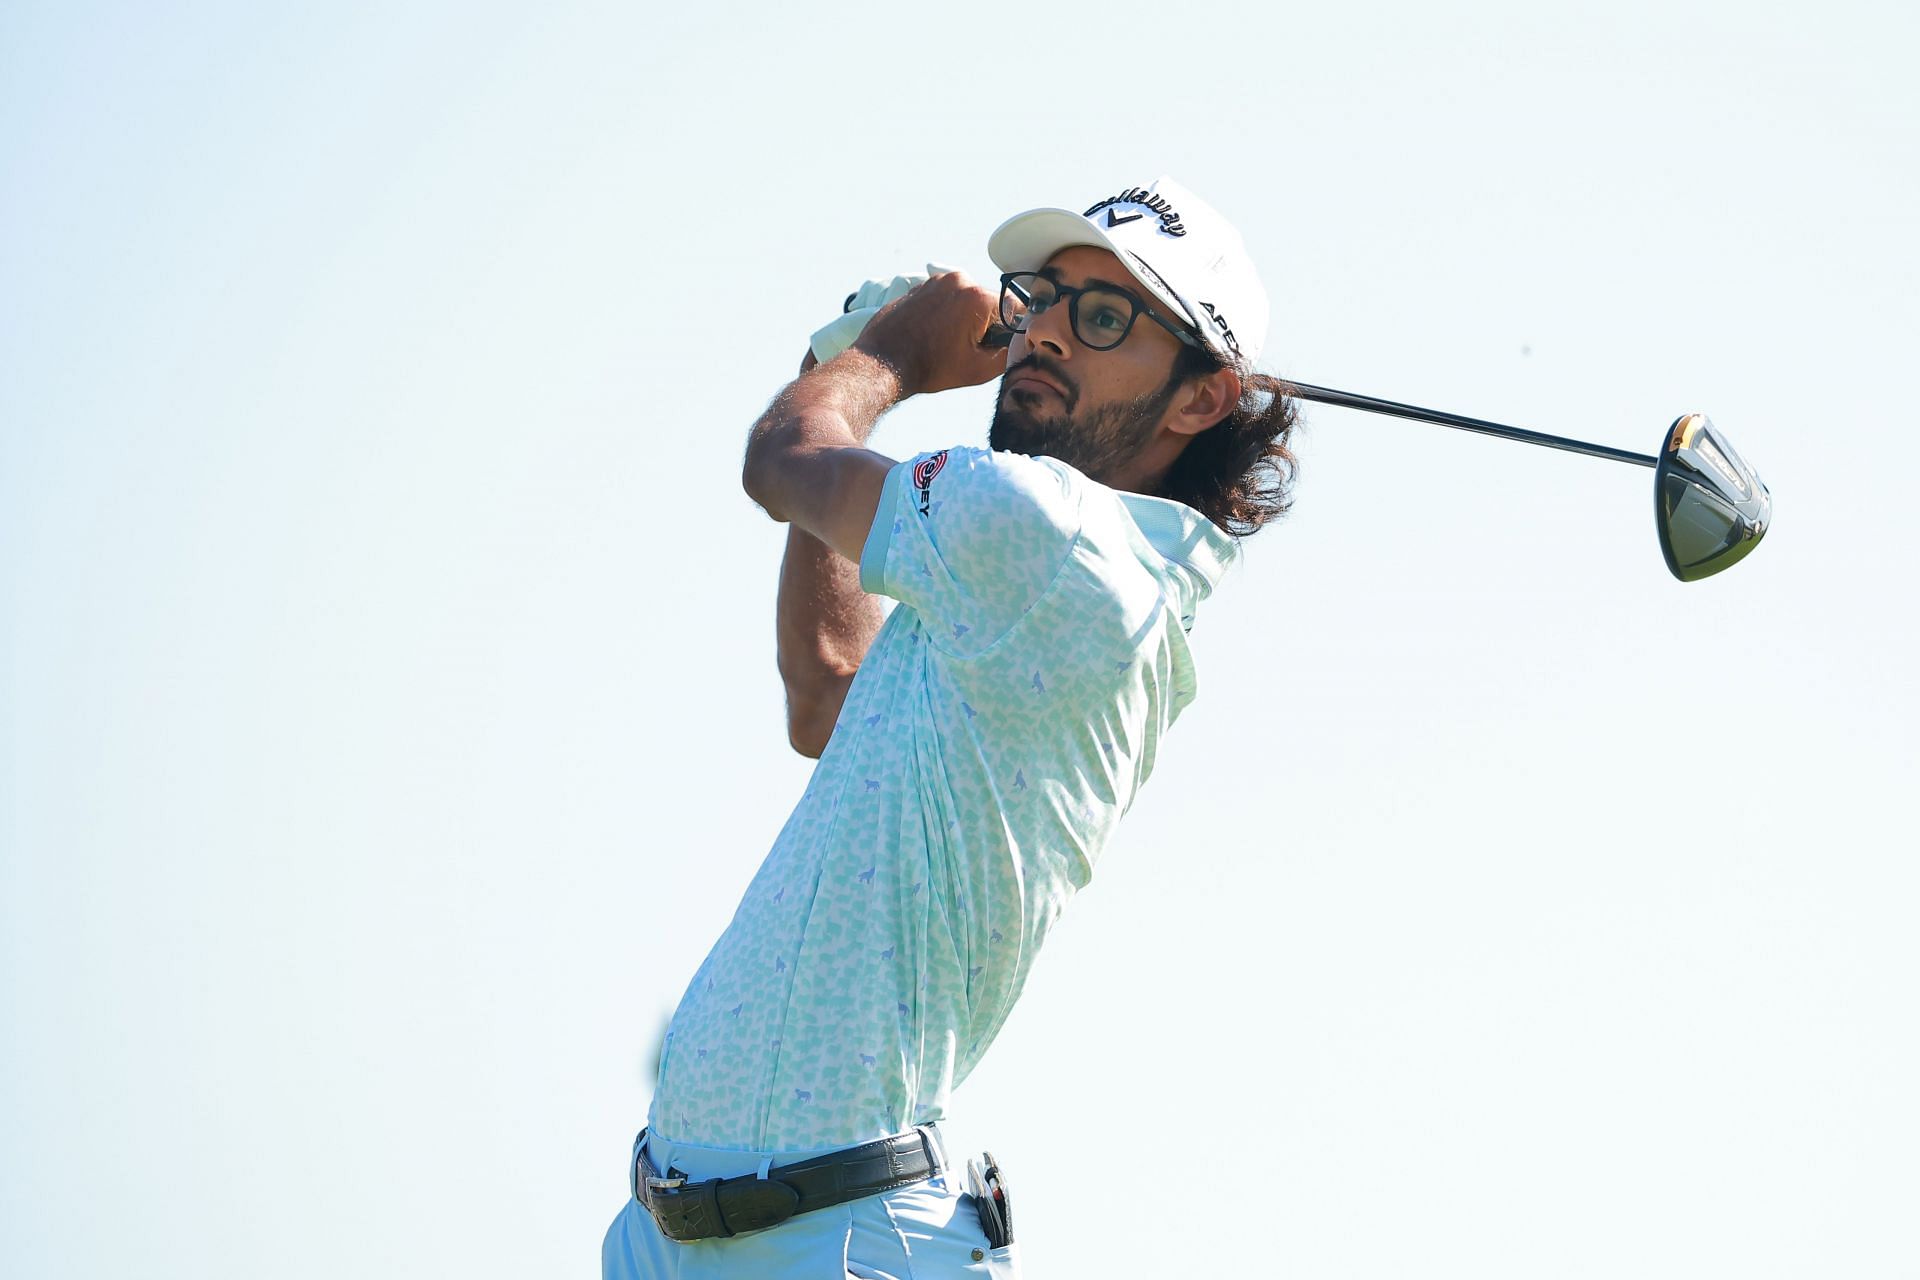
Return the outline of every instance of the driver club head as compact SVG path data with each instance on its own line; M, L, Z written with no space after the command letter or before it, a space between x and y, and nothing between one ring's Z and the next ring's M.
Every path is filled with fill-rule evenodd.
M1704 414L1689 413L1674 422L1657 457L1655 469L1656 521L1661 548L1671 574L1685 583L1724 571L1749 554L1765 535L1771 518L1771 497L1764 483Z

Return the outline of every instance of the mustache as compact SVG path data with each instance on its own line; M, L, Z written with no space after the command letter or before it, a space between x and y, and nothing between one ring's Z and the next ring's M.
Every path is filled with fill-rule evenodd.
M1065 393L1067 407L1070 411L1079 399L1077 386L1056 361L1036 351L1031 351L1025 358L1008 367L1003 378L1003 384L1029 369L1042 374L1057 384Z

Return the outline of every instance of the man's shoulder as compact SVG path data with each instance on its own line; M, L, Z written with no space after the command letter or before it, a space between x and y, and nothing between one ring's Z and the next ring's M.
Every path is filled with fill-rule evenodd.
M1089 480L1057 461L974 447L958 446L909 458L889 474L887 493L860 563L862 586L871 593L888 595L938 622L934 630L943 637L952 630L955 649L971 651L993 643L1059 584L1062 567L1074 558L1084 525L1082 502Z
M1002 487L1012 490L1030 489L1043 494L1073 494L1096 484L1067 464L1053 458L973 446L954 446L917 457L911 462L915 486L928 486L944 478L949 484L965 480L979 487Z
M947 536L1032 536L1045 529L1056 535L1074 536L1080 527L1080 506L1089 487L1100 488L1076 470L1057 460L963 445L925 454L904 463L913 506L927 521L930 533L937 541Z

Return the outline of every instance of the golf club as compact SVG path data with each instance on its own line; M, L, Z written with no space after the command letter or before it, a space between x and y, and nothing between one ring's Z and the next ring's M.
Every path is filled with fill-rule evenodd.
M1686 583L1726 570L1750 553L1767 532L1771 517L1771 496L1764 483L1704 414L1685 413L1668 428L1659 456L1651 456L1464 416L1297 382L1287 382L1288 394L1300 399L1404 418L1654 469L1656 528L1662 552L1672 576ZM993 322L982 339L982 346L1005 347L1011 342L1012 330Z
M1430 423L1655 469L1655 522L1662 552L1672 576L1686 583L1726 570L1750 553L1765 535L1771 519L1771 495L1762 480L1703 413L1683 414L1667 430L1659 456L1650 456L1463 416L1301 383L1288 383L1292 395L1302 399Z

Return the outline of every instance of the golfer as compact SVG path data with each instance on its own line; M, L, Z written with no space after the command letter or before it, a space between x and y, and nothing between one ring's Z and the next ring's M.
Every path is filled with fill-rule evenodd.
M748 494L790 530L779 586L777 636L793 746L820 762L731 921L690 982L669 1027L648 1123L633 1147L630 1198L604 1239L606 1277L944 1277L1018 1274L1010 1211L995 1170L947 1152L936 1124L1005 1021L1049 932L1152 770L1166 732L1197 692L1186 632L1248 535L1287 506L1293 409L1279 381L1253 372L1268 325L1268 299L1235 230L1192 193L1166 178L1100 199L1083 213L1041 208L1007 220L987 246L1005 276L990 290L956 272L935 274L874 313L848 349L802 371L750 430L743 475ZM955 447L899 463L865 447L877 420L898 401L1001 378L987 449ZM883 622L876 596L898 602Z

